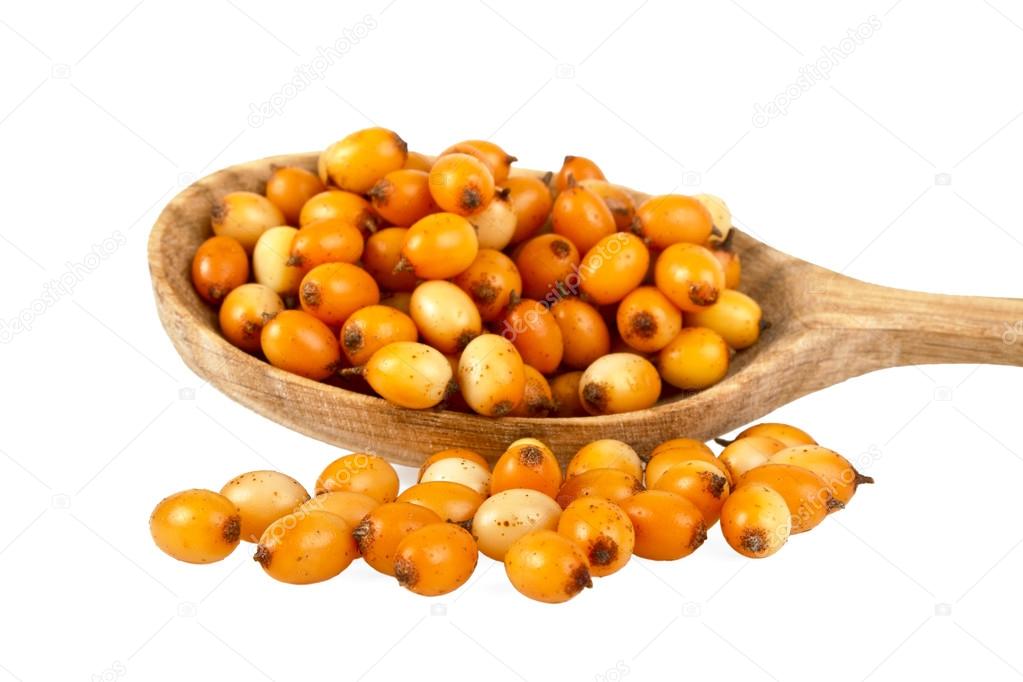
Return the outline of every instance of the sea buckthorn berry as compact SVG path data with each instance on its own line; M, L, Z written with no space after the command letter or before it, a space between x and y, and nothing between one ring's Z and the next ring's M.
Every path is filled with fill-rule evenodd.
M515 257L515 262L523 281L523 296L537 300L544 300L553 297L557 298L569 293L577 292L579 288L579 273L580 255L576 246L566 239L556 234L545 234L534 238L522 245Z
M286 308L280 296L271 289L261 284L250 283L242 285L231 291L224 300L219 310L219 322L221 331L230 343L250 353L255 353L261 350L261 333L264 325Z
M378 285L366 271L355 265L348 263L325 263L312 269L302 278L299 290L299 298L302 309L329 325L339 327L358 309L379 303L380 295Z
M155 508L150 519L150 528L153 539L161 550L172 557L184 562L200 564L219 561L227 557L239 543L241 523L239 511L233 502L224 496L209 490L194 489L180 492L163 499Z
M673 303L685 312L694 312L711 305L716 302L725 285L724 271L718 259L706 248L694 244L678 243L670 246L661 253L656 262L654 275L657 288L669 298Z
M546 603L561 603L569 600L585 589L593 586L587 558L580 547L574 542L552 530L534 530L513 542L506 552L504 561L506 573L515 589L529 598Z
M648 488L654 488L661 476L676 465L691 461L701 461L715 466L731 485L733 480L730 472L725 464L718 459L707 446L702 443L698 443L702 448L682 446L659 451L650 458L645 469L645 482Z
M671 194L651 197L640 205L636 213L635 231L647 240L653 249L662 250L679 243L702 245L706 243L711 236L713 224L711 215L701 202L694 197Z
M458 382L462 395L469 407L480 414L497 417L506 416L522 401L525 390L525 372L522 358L511 342L501 336L493 334L483 334L472 340L461 354L458 365Z
M655 404L659 397L661 389L661 381L656 369L648 360L630 353L612 353L598 359L586 369L580 382L579 393L581 403L591 415L614 414L645 409Z
M276 471L260 470L239 475L227 483L221 490L221 494L231 500L238 509L241 519L240 538L249 542L257 542L267 527L275 520L293 511L310 498L308 493L302 485L291 477Z
M411 532L400 542L395 552L394 573L400 585L417 594L428 596L437 596L451 592L465 583L474 571L478 560L478 551L476 543L471 534L462 527L448 523L437 523L428 525Z
M353 530L368 513L380 506L381 502L365 494L351 491L335 491L317 495L301 505L295 511L296 515L313 511L322 511L334 514L342 518Z
M421 481L423 474L429 466L444 459L455 458L468 460L476 463L484 467L489 471L490 465L486 458L475 451L463 448L451 448L436 452L427 457L422 464L419 471L417 481Z
M496 183L503 183L508 176L511 164L515 162L517 158L508 154L500 147L492 142L484 140L468 140L454 144L441 154L464 153L475 157L484 163L491 172Z
M418 483L408 488L399 495L398 501L421 506L432 511L443 521L463 525L469 524L485 498L474 490L464 485L449 481L434 481L423 483Z
M391 343L400 341L413 342L418 339L418 330L413 320L407 315L396 309L378 304L365 307L354 312L344 323L340 332L341 349L352 365L365 365L377 350Z
M729 348L723 339L714 331L700 327L683 328L679 333L658 355L658 367L664 380L673 386L686 390L699 390L717 383L727 374L730 356Z
M629 293L619 304L616 317L618 331L629 346L642 352L652 353L660 350L676 337L682 327L682 313L667 297L654 287L642 286Z
M554 498L562 484L562 472L560 464L552 451L541 441L530 438L523 438L512 443L494 465L491 481L491 490L493 494L506 490L521 488L536 490Z
M586 252L602 239L616 231L616 224L613 215L600 196L581 186L572 186L560 193L554 202L551 216L553 231L574 243L581 252Z
M630 230L633 225L636 213L636 204L631 194L623 188L613 185L603 180L595 179L584 179L577 184L582 187L586 188L600 197L611 212L614 218L616 227L619 231Z
M350 565L359 553L352 535L352 529L340 516L322 511L312 511L299 514L290 514L276 520L265 530L259 541L253 559L259 563L267 574L279 581L294 584L309 584L324 581L337 575Z
M673 466L656 480L655 489L676 493L686 498L700 510L708 527L717 522L720 516L722 506L730 494L730 487L726 476L713 464L697 460L692 460Z
M398 495L399 479L393 467L382 457L366 453L352 453L336 459L325 468L317 479L315 490L317 494L338 491L351 491L365 494L383 503L392 502Z
M396 342L387 345L375 352L365 366L362 374L374 391L387 400L399 406L415 409L425 409L437 405L454 389L451 365L441 352L427 345L415 342Z
M667 450L676 450L680 449L695 450L699 451L710 457L713 457L713 451L702 441L696 439L684 437L679 437L666 440L657 445L651 452L647 459L648 460L661 453ZM695 457L701 459L703 457Z
M725 248L721 246L711 247L712 252L721 264L724 270L725 276L725 285L727 289L737 289L741 282L741 275L742 269L740 256L729 248Z
M737 439L726 446L719 455L719 461L726 465L734 481L738 481L741 476L751 470L767 463L771 455L787 447L785 444L775 439L764 436L748 436Z
M747 428L738 434L737 439L752 436L765 436L779 441L787 446L804 445L818 445L816 441L807 433L801 429L790 425L779 423L762 423Z
M593 469L567 479L555 497L556 500L563 509L579 498L596 497L618 503L641 491L643 487L639 480L627 473L618 469Z
M389 575L394 575L394 562L396 551L400 543L409 533L428 525L442 522L441 518L431 510L423 506L399 500L400 501L383 504L368 513L353 530L352 534L360 552L368 564L377 571Z
M589 443L578 450L570 461L566 469L566 479L579 475L587 471L597 469L617 469L629 474L638 480L643 476L642 460L633 448L624 442L613 439L601 439Z
M282 212L288 225L295 226L299 225L299 219L301 211L306 202L314 196L326 190L325 186L318 175L303 168L292 166L286 166L275 169L267 181L265 192L266 197Z
M617 504L602 498L590 496L576 499L564 509L558 523L558 533L577 543L589 560L591 576L604 577L621 569L631 557L635 542L635 532L630 518Z
M363 254L365 242L361 231L346 221L335 218L309 223L297 232L291 245L288 264L299 268L303 274L319 265L330 262L356 263Z
M545 305L537 301L529 299L520 299L510 305L501 323L501 332L504 337L513 343L525 363L545 374L553 373L560 365L563 355L564 345L561 330L554 317Z
M518 243L533 236L546 222L552 209L553 203L549 187L539 177L523 175L509 178L503 182L503 188L506 192L508 201L512 210L516 217L516 227L512 239L512 243Z
M585 157L568 155L564 158L563 165L554 179L554 184L557 191L562 192L575 183L579 183L584 180L605 180L605 176L596 163Z
M211 224L214 235L231 237L237 240L247 253L251 253L260 235L269 228L287 224L285 218L277 207L265 197L253 192L237 191L226 194L214 204L211 210Z
M481 504L472 521L471 529L480 551L496 561L503 561L510 545L529 532L540 529L555 530L562 511L560 506L550 497L536 490L524 489L509 489L493 495Z
M515 231L516 223L516 216L507 199L499 192L485 208L467 218L476 230L480 248L484 248L500 250L505 248L511 241Z
M738 350L746 348L756 343L759 338L761 327L761 309L755 300L740 292L730 289L721 290L718 301L703 310L685 313L685 322L687 326L708 328L718 333L730 347Z
M354 132L327 148L321 155L319 161L319 174L323 182L357 194L363 194L370 190L376 182L390 172L401 168L405 165L408 153L407 144L394 132L383 128L375 127Z
M474 156L462 153L453 153L440 156L434 163L429 174L430 190L435 202L442 210L463 216L471 215L480 211L493 199L495 192L494 176L486 165Z
M757 484L766 485L780 494L785 500L791 514L791 533L796 534L810 530L818 525L830 512L840 510L844 505L832 496L828 484L819 476L807 469L797 466L785 464L767 464L748 471L739 481L738 486Z
M582 404L579 394L579 384L584 373L580 371L563 373L553 378L550 383L552 394L556 408L553 415L559 417L571 417L584 416L588 414Z
M439 280L433 280L421 283L413 292L410 303L410 314L423 338L432 346L444 353L452 353L461 352L471 340L479 336L482 331L482 321L478 310L468 294L451 282Z
M362 256L363 266L385 291L398 292L412 291L416 287L417 278L414 271L399 267L402 249L408 229L399 227L392 227L380 230L370 236L366 241Z
M731 213L724 200L714 195L708 194L699 194L692 197L701 203L711 216L713 227L709 240L710 244L717 244L727 241L731 234L732 224Z
M527 364L524 368L525 376L525 386L522 401L511 411L510 416L527 417L534 417L539 418L548 416L555 407L553 396L549 382L538 370Z
M403 167L407 169L424 171L428 172L432 166L433 160L422 153L410 151L407 154L407 158Z
M721 527L725 538L731 547L741 554L751 558L762 558L774 554L786 543L791 531L791 515L783 495L764 485L752 484L738 488L724 504L721 514Z
M267 229L257 241L252 254L252 264L253 276L257 283L267 286L283 297L291 297L296 294L304 272L290 263L290 249L298 230L292 227L282 226Z
M390 172L378 181L368 192L374 210L387 221L397 226L409 226L429 214L438 210L429 189L429 174L423 171L404 169L399 169Z
M518 270L514 263L509 257L497 250L481 248L472 264L452 281L469 295L479 311L481 318L485 321L494 321L503 314L513 296L522 295L522 280Z
M565 366L575 369L584 369L600 357L609 353L611 344L610 333L602 315L595 307L575 297L557 299L550 309L561 331L564 349L562 360Z
M411 267L417 276L424 279L446 279L454 277L470 267L478 254L479 245L475 230L468 220L452 213L438 213L427 216L414 224L406 233L401 251L402 261L397 266L399 270Z
M579 266L580 284L582 291L588 295L593 302L599 305L616 303L641 284L649 269L650 257L648 249L637 236L627 233L614 233L603 238L586 253Z
M420 482L443 481L448 481L464 485L484 496L488 496L491 475L488 467L468 459L458 458L447 458L434 463L423 472Z
M873 478L860 474L847 459L833 451L818 445L794 445L779 451L770 457L769 464L790 464L807 469L820 477L827 484L834 499L843 505L848 504L856 492L859 485L873 483Z
M707 538L706 525L702 514L697 507L681 495L661 490L645 490L619 503L632 522L635 533L634 554L645 559L665 561L676 560L687 556L700 547Z
M249 273L249 264L248 255L236 239L225 236L214 236L203 242L196 251L192 262L191 275L193 284L197 292L206 302L217 305L234 289L246 283Z
M262 351L270 363L274 366L310 379L322 380L337 372L341 358L339 343L333 331L322 321L305 312L297 310L283 310L263 326L260 337Z
M299 225L303 227L324 220L340 220L357 228L365 236L373 233L377 227L377 221L370 207L369 202L357 194L339 190L329 190L320 193L308 200L300 212Z

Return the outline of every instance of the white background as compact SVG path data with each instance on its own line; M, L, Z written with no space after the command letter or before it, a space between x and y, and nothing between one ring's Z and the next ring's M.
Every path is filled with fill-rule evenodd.
M862 279L927 291L1019 297L1023 283L1022 124L1023 9L1009 1L734 2L510 3L465 1L441 7L411 0L312 3L122 0L100 3L5 3L0 15L0 239L2 424L0 442L0 680L341 679L392 680L404 676L499 680L636 680L721 676L746 679L1013 679L1023 676L1020 622L1022 587L1020 368L935 366L878 372L809 396L770 416L802 425L879 480L811 534L794 538L776 558L752 563L729 551L716 529L696 556L668 565L636 560L566 606L552 607L522 599L507 583L502 568L484 558L468 587L433 601L415 596L358 562L336 580L302 589L273 582L251 562L249 545L216 566L179 564L160 553L148 538L148 512L162 496L186 487L216 487L246 469L277 467L309 484L338 451L259 418L203 384L178 359L154 315L145 255L147 232L161 206L193 179L228 164L278 153L319 149L355 129L378 123L395 129L417 149L432 153L459 139L491 136L532 168L556 168L566 152L595 157L613 180L651 192L707 190L727 197L742 227L783 250ZM880 26L834 64L829 78L792 91L786 113L754 126L754 108L786 92L801 72L873 15ZM348 29L363 35L311 85L280 100L287 83ZM273 97L281 107L254 126L250 108ZM69 286L54 296L47 282L63 278ZM19 316L31 329L11 332Z

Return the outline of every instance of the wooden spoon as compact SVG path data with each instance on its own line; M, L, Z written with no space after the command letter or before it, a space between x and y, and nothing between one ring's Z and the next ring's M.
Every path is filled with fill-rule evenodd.
M923 294L866 284L787 255L738 232L733 245L743 261L743 290L760 302L769 327L756 345L735 355L728 377L710 389L669 399L647 410L608 416L573 418L487 418L450 411L402 409L376 397L308 380L278 369L232 346L219 334L216 312L198 298L190 281L190 263L197 246L210 235L211 205L230 190L262 191L274 166L295 165L315 171L317 153L277 156L226 168L198 181L176 196L160 214L149 239L149 263L159 316L175 348L191 370L229 396L257 412L292 429L343 448L378 453L397 463L416 466L429 454L445 448L467 447L490 457L498 457L515 438L536 437L549 444L564 462L585 443L602 438L621 439L645 455L661 441L680 435L706 440L748 423L805 394L880 368L929 363L984 363L1023 366L1023 334L1016 340L1013 331L1023 316L1023 300ZM647 196L633 191L638 203Z

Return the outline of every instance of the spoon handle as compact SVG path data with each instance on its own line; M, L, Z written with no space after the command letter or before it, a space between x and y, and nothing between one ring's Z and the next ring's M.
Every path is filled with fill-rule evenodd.
M921 364L952 363L978 363L1023 366L1023 299L996 298L923 293L874 285L838 275L825 280L812 316L816 324L830 329L859 334L871 334L874 338L870 345L877 351L874 358L878 367Z

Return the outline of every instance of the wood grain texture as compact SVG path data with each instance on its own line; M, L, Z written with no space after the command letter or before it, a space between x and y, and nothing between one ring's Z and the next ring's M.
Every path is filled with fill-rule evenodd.
M277 369L229 344L219 333L215 311L198 298L189 277L191 259L198 245L211 234L210 211L214 202L232 190L262 191L274 166L296 165L315 170L317 153L273 157L227 168L200 180L176 196L161 213L150 235L148 256L158 314L176 350L194 372L243 405L294 430L344 448L378 453L397 463L416 466L430 453L449 447L468 447L494 459L513 439L530 436L546 441L564 462L583 444L602 437L627 441L643 455L666 438L685 436L706 440L742 426L807 393L877 369L911 364L963 362L1023 365L1023 338L1009 344L1002 338L1007 326L1023 319L1023 300L923 294L871 285L832 272L780 252L740 232L733 240L743 264L743 290L759 301L769 326L756 346L736 354L727 378L709 389L688 395L676 395L648 410L613 416L539 419L512 418L494 419L446 411L416 411L396 407L376 397L312 381ZM647 196L633 191L637 201Z

